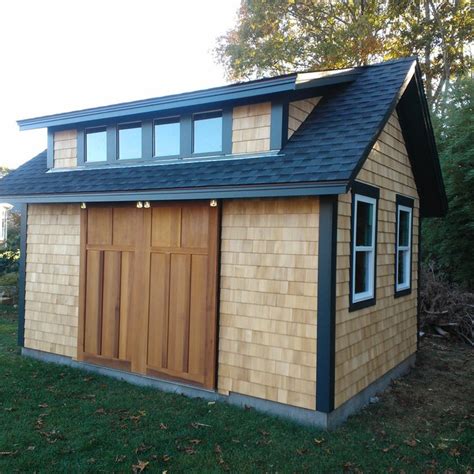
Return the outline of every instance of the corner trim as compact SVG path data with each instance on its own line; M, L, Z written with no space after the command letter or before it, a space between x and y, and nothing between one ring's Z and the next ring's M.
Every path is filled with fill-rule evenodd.
M338 196L325 196L320 198L319 225L318 274L317 321L317 343L316 408L320 412L328 413L334 410L335 379L335 306L337 231Z
M18 335L17 342L20 347L24 347L25 311L25 300L26 278L26 267L27 245L27 231L28 209L28 205L24 203L21 207L20 240L20 252L19 275L19 289L18 312Z
M50 169L54 168L54 131L49 128L48 127L47 134L47 165L48 169Z
M286 145L288 134L288 119L289 107L288 100L281 99L271 102L271 111L270 134L270 150L280 150Z

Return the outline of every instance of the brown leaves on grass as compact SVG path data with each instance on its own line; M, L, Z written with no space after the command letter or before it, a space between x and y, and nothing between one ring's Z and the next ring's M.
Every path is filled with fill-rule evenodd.
M168 425L164 424L165 423L160 423L159 427L161 431L162 430L166 430L168 429Z
M189 425L194 428L197 429L201 427L211 427L211 425L201 423L197 422L193 422Z
M415 439L411 439L409 440L405 440L404 443L405 444L408 446L412 447L416 447L417 445L417 440Z
M219 464L224 471L229 471L230 469L228 465L224 460L222 454L222 449L220 445L219 444L215 444L214 448L214 452L215 452L218 464Z
M149 462L147 461L138 460L138 463L134 465L132 465L132 472L136 474L139 473L143 472L147 467L149 464Z
M142 444L136 448L135 451L136 454L140 454L150 450L153 447L151 446L147 446L143 444Z

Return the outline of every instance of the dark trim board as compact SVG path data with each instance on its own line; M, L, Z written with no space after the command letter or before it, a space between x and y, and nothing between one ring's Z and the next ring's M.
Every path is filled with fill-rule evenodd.
M19 285L18 308L18 345L22 347L24 346L24 334L25 312L25 300L26 278L26 267L27 245L27 230L28 208L28 204L23 204L21 207L20 242L20 252L19 275Z
M267 197L288 197L333 195L345 193L345 184L340 182L331 182L329 183L301 183L282 185L266 185L244 186L244 185L186 189L166 189L154 191L117 192L101 193L51 194L12 196L8 196L8 200L13 200L19 203L65 203L98 202L117 202L146 200L151 201L189 200Z
M335 306L337 231L338 196L325 196L320 198L319 239L318 264L317 333L317 359L316 390L316 409L321 412L328 413L334 410L335 380Z
M47 165L49 169L53 168L54 166L54 131L48 128L47 133Z

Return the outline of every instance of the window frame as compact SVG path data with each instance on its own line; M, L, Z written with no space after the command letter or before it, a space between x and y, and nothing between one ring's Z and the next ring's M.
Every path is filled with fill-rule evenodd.
M349 311L354 311L368 307L376 304L377 274L378 215L379 199L380 192L378 188L356 181L352 187L351 226L350 272L349 285ZM373 205L373 216L374 220L372 228L372 246L356 246L357 219L357 202L361 201ZM355 293L355 286L356 256L358 252L368 252L371 251L371 258L369 270L369 286L370 290L363 293Z
M413 220L414 200L405 196L400 195L396 195L395 243L394 281L394 294L396 298L411 294L412 289L413 271ZM400 215L400 211L409 212L409 228L408 232L409 244L405 249L400 249L399 238ZM398 282L399 266L398 256L399 250L403 250L408 251L408 282L400 286Z
M130 163L139 162L144 159L143 152L144 129L144 125L142 120L133 121L117 123L115 127L116 143L116 154L115 161L118 163L126 162ZM123 130L134 129L139 127L140 131L140 155L136 157L132 158L120 158L120 131Z
M84 129L83 134L83 139L84 159L84 163L87 163L89 165L100 165L108 162L108 149L107 126L98 126L96 127L88 127ZM88 134L93 133L97 133L99 132L105 132L106 139L105 158L104 160L96 161L89 161L87 158L88 153L87 152L87 138ZM79 141L79 136L78 139Z
M104 166L114 166L159 162L176 163L186 161L199 161L207 157L211 159L215 157L223 158L232 154L232 131L233 107L226 106L219 109L209 110L200 110L187 111L181 114L149 115L132 120L122 122L104 123L84 126L77 129L77 159L78 166L100 168ZM221 111L222 117L222 150L218 152L193 153L193 115L203 114ZM158 121L177 118L180 124L180 155L154 156L154 124ZM140 123L142 128L142 154L140 158L129 159L119 158L119 126L131 123ZM86 162L86 130L105 128L107 133L107 161Z
M191 116L191 155L189 155L193 157L214 156L220 156L225 154L225 148L224 137L225 133L224 114L224 109L216 109L214 110L198 111L193 113ZM216 151L200 152L194 152L195 144L195 116L210 115L211 117L206 118L221 118L221 149ZM216 115L213 117L211 116Z
M177 159L182 156L182 142L181 138L182 132L182 123L181 116L177 115L173 116L169 116L156 118L152 120L152 159L161 160L168 160ZM179 124L179 153L171 155L155 155L156 147L156 131L155 126L161 122L164 123L175 123Z

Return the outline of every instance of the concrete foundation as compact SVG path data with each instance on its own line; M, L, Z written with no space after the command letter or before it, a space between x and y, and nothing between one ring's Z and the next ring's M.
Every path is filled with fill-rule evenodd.
M414 354L336 409L329 413L301 408L231 392L228 397L212 391L177 382L167 381L83 362L77 361L68 357L26 348L22 348L22 355L45 362L63 365L110 377L140 386L156 388L163 391L211 401L219 401L242 407L251 407L259 411L280 417L293 420L302 424L325 429L332 429L340 425L350 416L369 403L370 398L386 389L392 380L406 374L415 363L416 355Z

